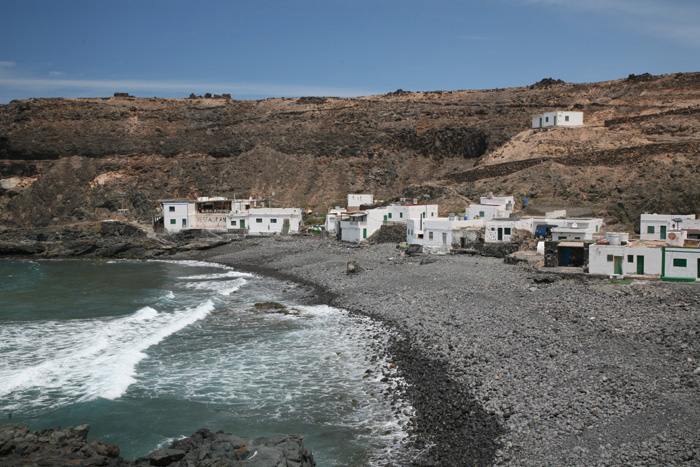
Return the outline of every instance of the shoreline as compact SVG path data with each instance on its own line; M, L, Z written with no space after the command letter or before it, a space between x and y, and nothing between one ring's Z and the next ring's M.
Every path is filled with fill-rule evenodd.
M204 251L177 254L169 258L209 261L314 288L305 298L312 303L324 303L382 321L405 337L391 346L390 353L407 382L407 394L416 411L416 447L425 449L415 465L503 465L678 464L700 462L700 416L695 409L700 403L700 288L691 285L648 282L617 285L598 278L539 273L524 265L507 265L500 259L475 256L403 256L392 243L358 247L322 237L256 237ZM355 275L346 275L347 261L357 261L364 270Z
M191 259L229 266L237 270L267 277L280 281L291 282L310 288L314 291L299 298L306 304L322 304L343 309L350 313L373 319L398 334L399 338L390 338L389 344L384 350L397 367L401 378L406 382L400 388L416 413L415 424L409 432L412 438L410 448L419 454L411 462L402 465L437 466L446 465L492 465L502 427L493 414L487 413L474 397L447 376L448 372L445 363L415 351L416 346L412 337L397 327L397 324L380 315L339 303L340 294L302 275L281 270L270 263L275 258L266 258L267 263L263 264L233 260L229 257L244 251L254 251L258 246L256 240L277 241L291 237L256 237L209 250L179 254L168 259ZM246 241L253 243L252 247L244 245Z

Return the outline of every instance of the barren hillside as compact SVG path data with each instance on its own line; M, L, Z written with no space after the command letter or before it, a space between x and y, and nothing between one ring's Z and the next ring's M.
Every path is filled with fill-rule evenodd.
M700 213L700 72L658 76L642 75L604 83L570 84L547 80L528 87L479 91L398 92L359 98L307 98L240 101L224 98L160 99L155 98L29 99L0 106L0 218L4 228L40 226L114 217L122 203L132 216L147 222L160 197L272 195L276 206L307 206L320 211L343 202L346 192L372 192L380 198L428 194L441 205L442 214L462 209L466 202L488 192L512 194L535 205L592 205L596 213L629 225L642 211ZM530 130L531 115L550 110L583 110L585 127Z

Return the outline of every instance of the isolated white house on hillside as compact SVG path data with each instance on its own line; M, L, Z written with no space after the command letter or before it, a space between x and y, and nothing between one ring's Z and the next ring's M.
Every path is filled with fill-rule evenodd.
M575 111L552 111L532 116L532 128L541 128L557 126L559 127L566 126L579 126L583 125L583 112Z

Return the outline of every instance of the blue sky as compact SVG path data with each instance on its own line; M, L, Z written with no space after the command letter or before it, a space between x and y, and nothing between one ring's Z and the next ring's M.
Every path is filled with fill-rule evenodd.
M574 83L603 81L646 72L654 74L700 71L700 0L440 0L426 1L404 0L238 0L222 1L140 0L0 0L3 22L0 32L0 104L28 97L106 97L122 91L141 97L186 97L191 93L229 93L237 99L322 95L343 97L386 93L398 89L417 91L502 88L528 85L548 76Z

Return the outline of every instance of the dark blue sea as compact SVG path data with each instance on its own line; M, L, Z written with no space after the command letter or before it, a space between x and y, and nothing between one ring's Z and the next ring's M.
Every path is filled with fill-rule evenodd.
M382 465L406 453L407 427L412 410L397 391L398 376L387 374L396 372L380 351L391 333L376 322L329 306L300 306L298 286L236 271L232 268L193 261L0 261L0 423L28 424L32 429L91 424L90 438L120 445L122 457L135 459L204 427L250 437L298 434L312 450L319 466ZM286 306L286 314L257 310L254 305L261 302L277 302Z

